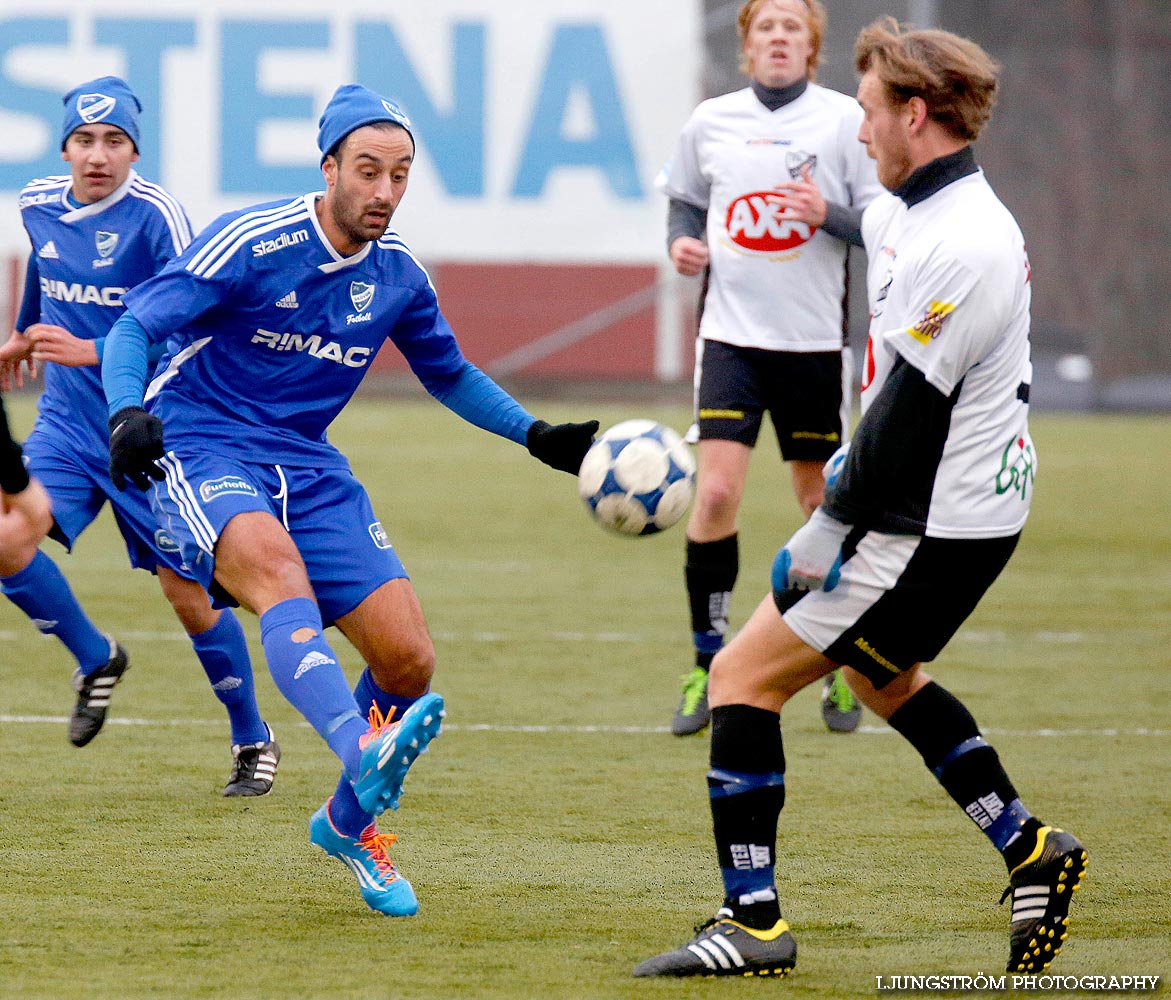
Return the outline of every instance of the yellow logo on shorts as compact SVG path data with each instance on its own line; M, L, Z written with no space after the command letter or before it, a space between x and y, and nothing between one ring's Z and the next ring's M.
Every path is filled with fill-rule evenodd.
M915 325L907 329L907 333L917 341L926 346L940 334L944 320L955 308L954 304L932 301L924 317Z
M840 442L840 436L837 432L823 433L808 431L795 431L790 435L794 439L807 439L822 440L832 442Z
M855 646L882 666L893 673L897 674L900 672L900 668L892 662L883 656L862 637L858 637L854 642Z
M744 411L740 410L700 408L698 415L700 419L743 419L745 415Z

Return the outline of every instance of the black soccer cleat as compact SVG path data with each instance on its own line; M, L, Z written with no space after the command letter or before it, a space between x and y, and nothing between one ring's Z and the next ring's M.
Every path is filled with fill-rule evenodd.
M268 740L250 744L232 746L233 763L228 782L221 793L227 797L253 797L266 795L271 791L281 756L281 752L270 727L266 725Z
M786 921L780 918L770 930L753 929L731 919L731 910L722 907L714 917L696 928L697 934L691 941L677 949L653 957L639 964L632 973L637 977L662 976L684 977L689 976L757 976L779 978L786 976L795 966L797 949L795 940Z
M77 669L73 676L73 686L77 694L77 699L69 721L69 740L75 746L84 747L96 737L104 723L113 689L128 668L128 654L116 641L110 639L111 656L106 664L86 676Z
M1073 892L1077 891L1086 872L1088 857L1081 843L1072 835L1057 828L1042 826L1037 834L1037 848L1029 858L1010 873L1010 883L1001 898L1001 904L1011 895L1010 956L1006 968L1009 973L1045 970L1059 952L1068 935L1068 914Z

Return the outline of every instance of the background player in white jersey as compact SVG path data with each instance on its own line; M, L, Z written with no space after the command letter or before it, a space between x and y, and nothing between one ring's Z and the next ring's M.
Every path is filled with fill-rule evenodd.
M388 223L405 192L416 149L410 123L393 103L356 84L339 87L321 117L318 139L327 190L226 214L201 233L186 253L127 295L128 311L111 332L102 374L110 402L111 466L116 482L127 476L142 488L157 479L152 498L156 513L214 595L238 602L258 614L267 662L278 687L344 763L337 789L310 820L310 841L349 866L369 907L387 915L407 916L417 912L416 895L386 853L393 838L379 833L374 817L398 803L407 769L439 731L444 700L429 690L435 654L418 599L364 489L326 437L326 429L357 388L377 350L390 339L430 393L467 421L521 444L546 464L576 475L598 423L550 425L534 418L464 357L438 305L430 278ZM352 692L323 631L335 623L368 664ZM147 345L170 337L169 355L144 400Z
M871 313L864 409L839 478L828 486L824 503L776 556L772 593L712 665L713 736L709 785L717 850L726 890L724 905L687 945L642 962L635 975L783 975L795 965L796 944L779 910L774 870L777 822L784 799L785 758L779 727L780 710L791 695L841 664L862 701L909 741L946 790L1002 854L1009 872L1011 972L1035 972L1047 967L1067 937L1069 900L1085 872L1086 854L1076 837L1033 818L968 710L923 670L961 625L1008 561L1027 516L1036 468L1027 423L1029 384L1029 269L1021 232L976 165L971 146L990 116L996 92L997 65L973 42L942 31L903 31L888 18L862 31L855 51L865 118L859 134L890 193L870 204L863 217Z
M225 796L255 796L270 791L280 752L256 705L250 661L242 627L231 611L214 610L203 587L192 580L173 541L157 527L145 496L117 492L110 481L105 399L98 368L108 330L123 310L121 296L183 250L191 239L190 225L180 204L163 189L139 176L132 166L137 159L139 101L123 80L105 76L82 84L66 95L61 144L71 174L34 180L22 191L19 205L32 248L17 330L0 350L6 378L20 381L23 363L44 364L44 383L37 422L25 446L25 460L51 496L55 522L51 534L69 550L109 500L133 566L155 572L230 719L233 761ZM60 570L33 542L11 549L0 558L0 588L46 634L55 634L76 658L76 701L69 725L69 739L77 746L87 745L102 728L112 691L129 665L125 650L95 627L82 610Z
M862 112L855 100L813 83L827 16L819 0L748 0L738 13L743 65L751 87L703 102L685 125L661 187L670 199L667 246L677 272L691 276L710 268L697 345L698 494L687 528L685 572L697 665L684 679L682 699L671 724L677 736L698 732L708 725L707 671L727 632L729 601L739 571L738 516L752 452L766 411L770 416L802 510L807 516L823 499L822 465L843 443L849 416L849 365L842 357L847 241L856 240L859 210L881 191L872 165L855 139ZM783 217L780 198L793 184L812 177L839 208L818 228ZM862 711L845 684L834 674L823 692L823 715L832 730L856 729Z

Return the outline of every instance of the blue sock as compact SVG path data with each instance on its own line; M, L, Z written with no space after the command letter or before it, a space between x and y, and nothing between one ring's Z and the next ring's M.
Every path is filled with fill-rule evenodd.
M343 771L329 805L329 815L336 829L345 835L356 839L376 819L373 815L364 811L359 804L347 772Z
M98 631L82 609L63 574L53 561L39 550L31 563L17 574L0 579L0 588L7 597L28 616L42 633L56 636L74 656L82 673L88 674L106 665L111 655L110 640Z
M292 598L276 605L260 616L262 641L271 674L279 690L325 740L342 762L351 780L356 780L361 756L357 740L369 730L366 722L359 713L348 683L332 649L324 638L320 612L315 602L308 598Z
M708 632L693 632L693 639L696 652L696 664L704 669L709 669L716 654L722 649L724 642L724 634L715 630Z
M394 709L394 719L399 720L408 708L418 700L418 696L404 696L390 693L379 687L374 680L369 667L365 667L354 689L354 697L360 711L367 714L373 702L384 716Z
M225 707L229 717L233 744L242 745L267 741L270 737L268 729L261 717L256 702L252 669L244 632L239 620L230 609L225 609L214 626L203 633L190 636L195 651L217 697Z
M339 781L330 805L330 816L339 832L355 838L374 820L373 816L360 808L348 776L344 771ZM379 687L373 679L371 671L368 666L360 676L354 691L354 697L360 711L368 712L371 704L375 704L384 716L394 709L394 718L398 719L418 698L392 694Z

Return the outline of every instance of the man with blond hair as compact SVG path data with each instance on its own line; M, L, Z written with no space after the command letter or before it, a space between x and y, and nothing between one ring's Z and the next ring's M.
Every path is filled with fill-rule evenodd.
M1002 570L1018 542L1031 499L1037 462L1028 429L1030 272L1021 231L977 167L971 146L991 116L998 67L976 44L943 31L904 31L890 18L865 28L857 41L858 96L866 115L859 133L888 192L863 212L871 322L862 392L863 415L840 471L819 508L779 552L773 565L773 592L713 664L711 769L708 778L717 851L725 886L725 903L690 942L640 964L634 975L786 975L796 964L796 943L779 910L774 873L777 820L784 801L785 762L779 713L790 696L840 665L860 700L912 744L944 788L1000 852L1008 868L1011 903L1009 972L1037 972L1047 967L1067 937L1069 903L1085 872L1087 855L1077 838L1032 816L966 707L921 669L940 652Z
M707 283L696 353L696 439L698 443L698 494L686 531L685 577L695 653L671 727L680 736L702 731L709 724L708 683L710 663L726 639L731 594L739 573L738 514L754 447L767 412L804 517L823 500L823 465L843 443L849 415L849 365L843 342L847 250L861 209L881 192L873 167L855 138L863 113L855 100L814 83L826 21L825 8L816 0L746 0L738 16L742 68L751 86L701 103L684 127L660 186L669 199L668 251L675 269L686 277L706 273ZM780 199L790 186L815 179L838 208L815 226L783 216ZM862 712L847 686L834 675L823 694L822 714L831 731L852 731Z

